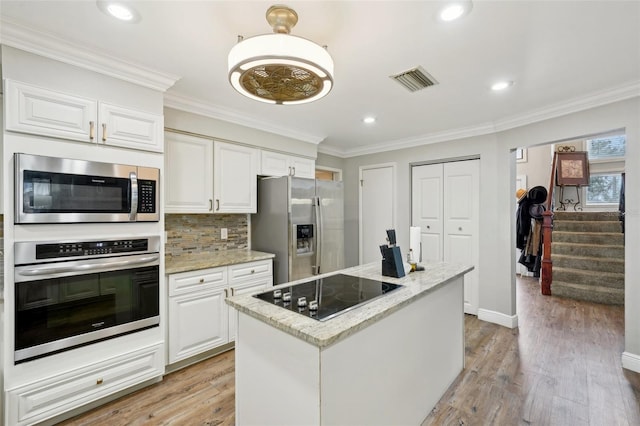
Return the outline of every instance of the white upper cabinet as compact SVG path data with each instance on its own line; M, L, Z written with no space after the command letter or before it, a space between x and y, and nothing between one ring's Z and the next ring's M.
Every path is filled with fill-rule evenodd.
M213 213L213 140L169 132L165 132L165 177L164 181L165 191L165 213Z
M5 80L6 99L6 130L78 141L104 144L157 152L163 152L163 116L113 105L96 100L58 92L27 84L10 80Z
M315 178L315 161L313 160L289 155L270 151L261 150L261 175L270 176L292 176L308 178Z
M259 150L250 147L214 141L214 213L257 213L257 178Z
M163 116L156 115L117 106L102 102L99 102L100 133L101 141L106 144L142 150L163 152L162 139L162 135L164 124Z

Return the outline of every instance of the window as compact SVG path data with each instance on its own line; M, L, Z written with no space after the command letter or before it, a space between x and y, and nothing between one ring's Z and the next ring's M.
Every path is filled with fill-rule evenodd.
M621 174L602 174L594 175L592 174L589 180L589 184L587 192L587 204L618 204L619 200L621 185L622 181Z
M590 160L606 160L622 158L625 156L626 146L626 135L616 135L614 136L604 137L587 140L587 152L588 150Z
M622 134L615 135L601 136L586 141L586 148L588 152L591 173L589 181L589 185L586 189L586 205L596 208L600 207L608 209L618 205L622 180L621 174L624 170L624 159L626 152L626 135Z

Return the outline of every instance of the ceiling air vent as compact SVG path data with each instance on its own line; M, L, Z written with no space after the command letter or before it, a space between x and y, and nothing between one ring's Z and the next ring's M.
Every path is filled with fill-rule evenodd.
M420 65L414 68L389 77L393 79L412 92L420 90L439 83L435 79L424 70Z

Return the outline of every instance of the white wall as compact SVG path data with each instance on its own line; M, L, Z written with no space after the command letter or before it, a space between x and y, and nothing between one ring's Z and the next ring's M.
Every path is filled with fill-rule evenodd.
M358 263L358 168L363 165L396 162L398 174L397 193L398 207L397 230L400 247L407 247L410 222L410 184L409 165L416 162L440 160L479 154L481 163L480 218L480 258L479 275L480 289L479 308L507 316L516 315L515 296L514 252L515 206L515 148L539 145L624 128L627 134L626 193L627 213L626 254L626 307L640 306L640 281L634 278L640 276L640 264L637 260L640 249L640 191L633 190L640 187L640 98L634 98L494 134L382 153L345 159L345 219L346 263L348 267ZM626 309L626 351L640 355L640 309ZM381 193L381 202L385 202L385 195Z

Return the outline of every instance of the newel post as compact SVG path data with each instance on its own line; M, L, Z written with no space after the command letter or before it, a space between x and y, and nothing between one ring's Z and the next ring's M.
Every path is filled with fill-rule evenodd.
M543 257L541 263L541 293L544 295L551 295L552 271L551 248L553 221L553 212L547 209L543 214L543 220L542 229L543 237L542 235L543 243Z

